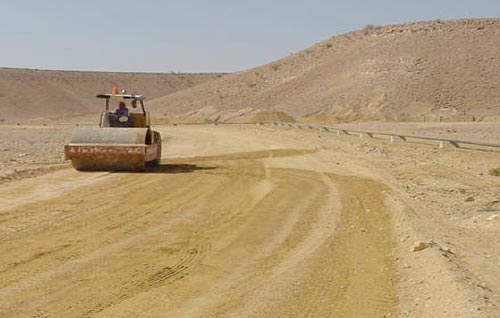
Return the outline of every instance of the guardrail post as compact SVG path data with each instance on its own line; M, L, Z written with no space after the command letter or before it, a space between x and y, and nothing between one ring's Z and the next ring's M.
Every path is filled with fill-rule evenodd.
M366 137L373 138L373 134L365 132L360 132L359 134L359 138L364 138Z
M407 141L405 137L404 136L396 135L391 135L390 140L391 142L402 141Z
M452 147L455 148L459 148L459 144L457 142L451 141L439 141L439 148L441 149L446 148L447 145Z

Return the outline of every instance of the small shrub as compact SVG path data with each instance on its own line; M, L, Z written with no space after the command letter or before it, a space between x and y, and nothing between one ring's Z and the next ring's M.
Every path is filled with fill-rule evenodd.
M493 176L500 176L500 167L496 167L498 168L493 168L489 170L489 174Z
M370 34L372 32L376 31L376 30L381 28L382 27L375 25L371 24L367 24L362 30L363 34L366 35Z

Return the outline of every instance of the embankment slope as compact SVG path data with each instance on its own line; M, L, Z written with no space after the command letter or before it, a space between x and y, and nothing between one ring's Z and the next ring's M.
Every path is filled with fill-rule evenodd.
M295 54L265 65L241 72L157 99L152 103L156 111L164 116L182 116L221 119L249 118L262 111L270 112L280 111L295 117L306 117L310 120L325 121L389 120L394 121L419 120L437 120L441 117L447 120L459 120L464 117L491 118L500 116L500 60L499 53L500 19L476 19L470 20L433 21L381 27L374 27L334 37Z
M110 91L115 86L126 89L130 92L137 92L145 95L150 98L155 98L198 85L203 82L212 80L223 75L219 74L176 74L154 73L123 73L101 72L59 71L6 68L0 68L0 120L22 120L40 118L53 118L90 113L101 112L103 106L95 101L95 95L104 90Z

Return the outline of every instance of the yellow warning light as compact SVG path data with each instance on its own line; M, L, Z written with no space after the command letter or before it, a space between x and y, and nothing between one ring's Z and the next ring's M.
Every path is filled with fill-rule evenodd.
M112 92L112 94L119 94L120 92L119 88L117 87L113 87Z

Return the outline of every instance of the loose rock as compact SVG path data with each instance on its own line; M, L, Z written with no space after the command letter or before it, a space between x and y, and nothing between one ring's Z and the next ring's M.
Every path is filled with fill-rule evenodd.
M499 216L498 214L494 214L486 218L487 221L492 221L498 218Z
M428 242L415 242L412 248L412 251L415 252L424 250L432 246L432 244Z

